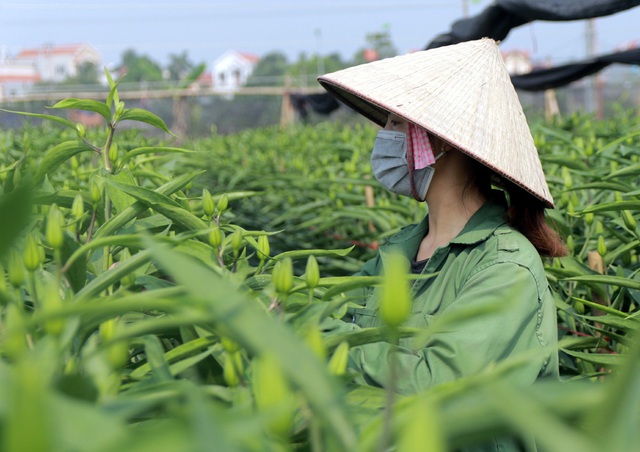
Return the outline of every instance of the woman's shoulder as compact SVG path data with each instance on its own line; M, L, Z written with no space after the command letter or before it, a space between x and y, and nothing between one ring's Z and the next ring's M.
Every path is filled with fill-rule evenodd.
M529 240L521 233L507 224L504 224L494 230L482 245L482 256L476 267L476 271L481 271L487 269L497 269L502 272L506 266L512 267L514 271L520 271L529 273L535 279L540 291L544 291L548 283L546 279L543 261L539 253Z

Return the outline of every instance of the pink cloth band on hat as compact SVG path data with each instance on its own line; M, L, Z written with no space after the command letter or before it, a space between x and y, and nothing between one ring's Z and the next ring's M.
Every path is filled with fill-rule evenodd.
M424 129L411 123L408 123L408 133L407 146L411 146L411 150L413 154L414 165L415 169L421 169L433 164L436 161L431 144L429 139L428 132Z

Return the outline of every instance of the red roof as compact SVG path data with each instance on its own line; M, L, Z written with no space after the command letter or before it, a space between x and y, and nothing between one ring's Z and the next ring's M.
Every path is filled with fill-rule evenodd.
M57 46L46 48L48 47L42 47L22 50L15 58L29 58L44 54L55 54L59 55L62 54L73 55L79 51L83 46L82 44L73 44L71 45Z
M238 52L239 56L240 55L251 62L256 63L260 60L260 57L257 55L249 53L242 52Z
M37 75L6 75L0 74L0 83L5 82L36 82L40 81L40 77Z

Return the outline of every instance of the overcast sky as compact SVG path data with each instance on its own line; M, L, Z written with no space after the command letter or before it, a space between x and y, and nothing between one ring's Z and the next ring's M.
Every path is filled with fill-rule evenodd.
M58 45L87 42L101 53L104 64L116 64L125 49L134 48L140 53L147 54L160 63L166 64L168 55L186 50L192 61L210 63L228 48L261 55L278 50L283 52L294 62L301 52L326 54L338 52L346 59L351 59L356 51L365 46L365 35L388 27L393 41L400 53L422 48L437 34L448 31L452 22L463 16L463 0L424 0L420 1L384 0L321 0L189 1L147 0L126 2L121 0L103 1L71 0L62 2L41 0L16 2L0 1L0 45L7 46L10 56L24 48L39 47L46 43ZM512 32L500 46L504 49L524 49L530 51L534 59L551 59L558 64L585 57L585 21L555 23L538 22L520 27ZM640 41L640 6L596 21L598 53L607 53L632 41ZM470 0L469 13L473 16L490 4L490 0Z

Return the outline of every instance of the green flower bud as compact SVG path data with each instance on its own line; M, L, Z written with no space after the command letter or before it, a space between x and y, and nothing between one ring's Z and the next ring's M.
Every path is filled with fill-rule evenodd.
M239 253L243 243L243 238L242 233L239 229L234 231L231 235L231 243L234 253Z
M84 212L84 205L83 198L81 194L77 194L74 199L73 203L72 204L71 212L73 216L76 220L78 220L83 216Z
M125 109L125 105L124 102L121 101L117 103L115 111L116 117L118 118L121 116Z
M349 346L347 342L342 342L336 349L330 360L328 364L328 369L331 374L336 375L344 375L346 371L348 362L349 352Z
M102 198L102 191L95 179L91 179L89 188L90 190L90 197L93 204L95 206L100 203L100 202Z
M229 387L237 387L240 383L240 376L242 369L243 365L240 353L236 352L237 353L225 353L224 357L224 361L223 376L225 381Z
M290 258L285 258L276 262L273 271L272 278L275 289L279 294L287 294L293 286L293 275L292 262Z
M305 273L305 278L308 289L314 289L318 285L320 277L318 264L316 258L312 255L308 257Z
M226 352L230 353L234 353L240 350L240 346L237 343L230 339L226 337L222 337L220 342Z
M408 264L406 259L401 255L396 253L387 255L384 261L384 270L380 306L380 319L387 325L395 329L408 319L412 304L407 280L408 268Z
M46 295L42 301L43 305L43 312L51 312L60 309L63 305L63 301L56 283L50 282L47 286L46 291ZM57 317L58 318L53 318L46 321L44 327L46 332L54 336L58 336L64 331L65 322L63 318Z
M64 222L64 218L62 214L59 210L56 204L53 204L50 209L47 217L46 234L47 241L53 249L58 250L62 248L64 241L64 234L63 230Z
M600 235L604 233L604 227L602 222L597 220L595 228L595 233Z
M587 225L591 225L593 222L595 217L594 213L587 213L584 218Z
M267 428L270 433L279 436L284 436L288 435L293 424L294 408L294 397L275 358L269 355L265 355L254 359L252 363L253 369L252 386L256 405L259 411L263 413L269 413L264 418L267 423Z
M39 268L40 262L40 256L39 245L34 235L29 233L26 240L26 244L24 254L24 260L25 266L29 272L34 272Z
M109 159L113 165L116 163L118 159L119 151L118 147L116 143L112 143L109 149L108 154Z
M219 215L220 215L225 211L227 210L229 201L228 200L228 196L225 192L219 199L217 207Z
M222 232L218 226L214 226L210 232L209 235L208 240L209 238L209 244L214 248L218 248L221 244L223 239L223 235Z
M270 252L270 248L268 236L264 235L262 235L258 237L258 258L262 261L263 261L269 257Z
M573 235L569 235L567 238L566 242L567 248L571 254L574 251L575 247Z
M573 186L572 177L570 171L567 167L562 167L562 168L561 172L565 188L569 189Z
M203 189L202 199L203 205L203 210L206 216L210 218L211 217L212 217L215 212L215 205L212 197L210 193L207 189Z
M623 210L621 214L624 222L625 226L632 231L636 230L637 223L632 213L628 210Z
M17 250L12 249L9 255L8 270L9 281L11 285L15 288L21 287L24 281L24 272L23 263Z
M76 171L79 167L79 161L77 157L76 156L72 156L69 160L70 160L72 170Z
M597 244L597 248L598 254L603 257L607 254L607 249L605 241L603 236L599 234Z
M86 135L86 131L85 126L81 123L76 123L76 129L77 133L80 138L84 138Z

